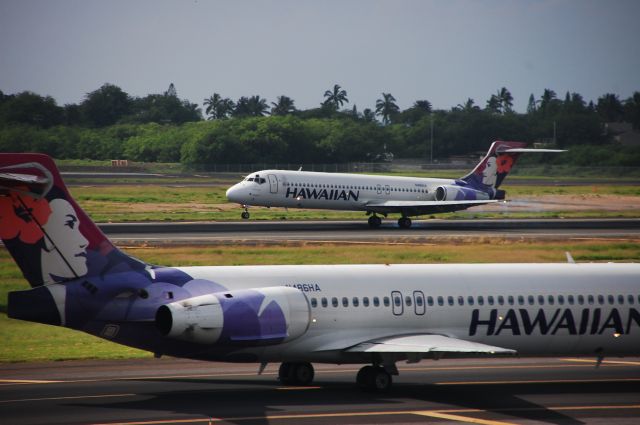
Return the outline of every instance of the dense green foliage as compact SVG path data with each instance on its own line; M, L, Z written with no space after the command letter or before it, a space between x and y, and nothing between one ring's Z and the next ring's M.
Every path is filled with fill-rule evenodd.
M179 162L202 170L219 163L333 163L381 160L391 151L396 157L431 158L431 128L434 132L433 159L443 159L447 156L483 152L492 140L555 141L556 147L572 149L571 161L576 165L638 166L640 162L640 148L610 148L611 134L606 134L604 123L625 121L640 129L640 91L622 102L615 94L605 94L595 103L587 103L578 93L567 93L563 101L552 90L546 89L538 101L532 93L526 114L514 113L512 95L504 86L490 97L482 109L471 99L448 111L433 110L429 100L418 100L408 109L400 111L391 93L383 93L373 109L341 108L349 103L347 92L338 85L324 93L324 100L318 108L297 110L293 99L283 95L270 104L258 95L242 97L235 102L216 93L203 101L208 120L203 120L198 106L178 97L173 85L164 93L134 99L117 86L107 84L88 94L80 105L57 106L54 99L29 92L7 95L0 92L0 151L42 151L60 159L101 159L124 158L136 161Z

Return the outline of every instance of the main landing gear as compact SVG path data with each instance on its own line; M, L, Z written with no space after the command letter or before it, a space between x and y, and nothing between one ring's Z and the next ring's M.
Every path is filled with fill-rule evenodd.
M361 368L357 375L356 380L357 385L362 389L375 392L384 392L389 390L392 385L392 375L383 366L377 365L368 365ZM278 378L282 385L304 386L312 383L314 376L314 368L310 363L304 362L283 362L279 369Z
M368 223L371 228L378 228L380 227L382 222L381 218L376 215L371 215L368 219Z
M304 363L285 362L281 364L279 371L279 380L284 385L308 385L313 381L314 375L314 368L310 363L302 362Z
M407 229L411 227L412 223L411 219L408 217L404 216L398 219L398 224L400 228Z

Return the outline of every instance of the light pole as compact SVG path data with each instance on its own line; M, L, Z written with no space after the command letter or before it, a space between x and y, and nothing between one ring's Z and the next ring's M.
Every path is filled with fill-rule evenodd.
M430 163L433 164L433 136L434 132L433 127L433 113L431 113L430 116L430 142L431 140L430 147Z

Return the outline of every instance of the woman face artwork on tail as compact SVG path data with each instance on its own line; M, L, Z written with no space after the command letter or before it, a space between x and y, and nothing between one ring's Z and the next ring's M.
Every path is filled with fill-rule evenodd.
M497 177L497 162L495 156L491 156L491 157L487 159L484 170L482 172L482 183L487 186L494 187L496 183Z
M64 279L81 277L87 274L87 250L88 241L80 231L80 222L77 214L70 203L62 198L55 198L49 202L51 214L43 228L45 233L44 246L41 251L41 262L44 281L57 281Z

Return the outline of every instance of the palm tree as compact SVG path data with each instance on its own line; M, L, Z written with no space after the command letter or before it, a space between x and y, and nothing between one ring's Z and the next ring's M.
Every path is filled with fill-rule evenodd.
M207 99L204 100L204 104L206 108L205 112L209 120L218 119L223 119L228 117L232 113L235 106L234 102L228 98L223 98L217 93L215 93Z
M248 100L249 109L252 116L263 116L268 113L269 108L266 99L262 98L258 95L253 95Z
M277 98L277 102L272 102L271 115L287 115L295 111L296 109L294 105L294 101L290 98L286 96L282 95Z
M502 113L508 113L513 112L513 97L510 92L506 87L502 87L498 92L497 97L500 101Z
M418 100L414 102L413 108L421 110L425 112L430 113L432 112L432 103L427 100Z
M490 99L487 101L486 108L489 112L496 114L501 114L502 112L502 106L499 98L495 95L491 95Z
M466 103L462 104L458 104L455 109L456 109L460 111L467 112L476 111L480 109L478 106L474 105L475 101L473 99L469 98L464 102Z
M382 116L382 122L386 125L390 123L392 118L399 112L399 108L395 102L396 100L390 93L386 93L382 92L383 99L376 100L376 115Z
M324 93L325 100L323 103L324 106L331 106L334 110L338 110L343 104L349 102L347 98L347 92L341 88L339 84L335 84L332 91L328 90Z
M537 110L537 106L539 102L535 100L535 97L533 93L531 93L528 101L527 112L529 114L535 113Z
M362 117L365 122L371 122L375 121L375 114L371 109L367 108L363 110Z
M546 111L550 106L556 99L557 95L556 95L555 91L554 91L550 89L545 89L542 96L541 95L540 104L540 109L544 111Z

